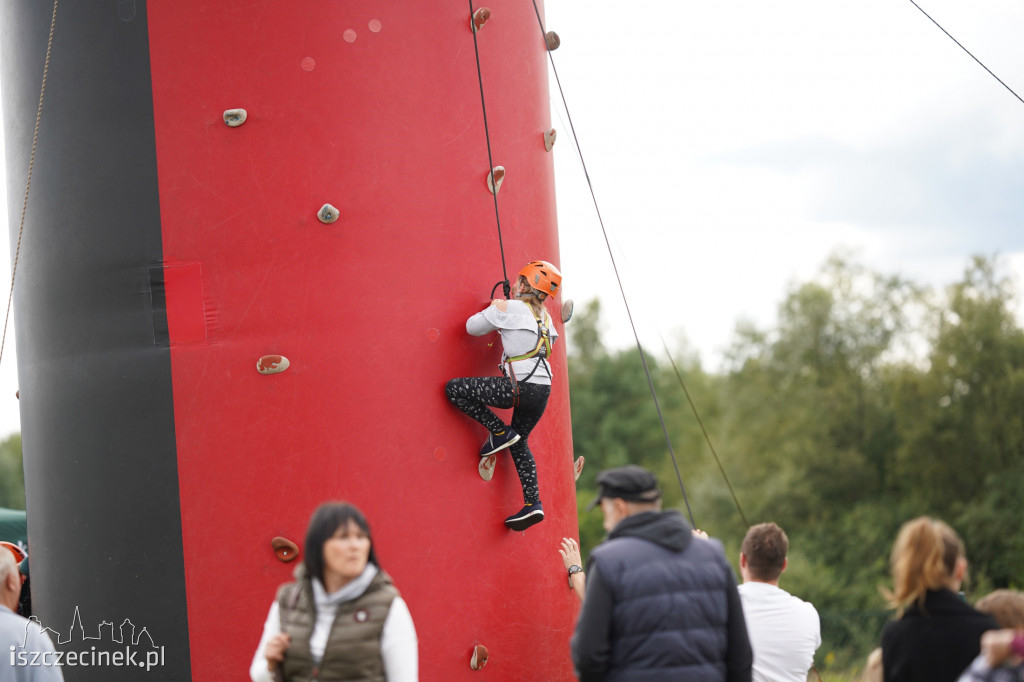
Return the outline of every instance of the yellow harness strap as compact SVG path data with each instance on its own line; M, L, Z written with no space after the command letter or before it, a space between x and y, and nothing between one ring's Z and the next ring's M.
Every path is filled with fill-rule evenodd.
M549 328L543 324L542 319L534 312L534 316L538 326L538 339L537 344L534 349L522 355L506 358L506 363L511 363L532 358L538 355L544 349L544 358L549 357L552 351L552 347ZM548 316L545 310L544 315L546 320Z

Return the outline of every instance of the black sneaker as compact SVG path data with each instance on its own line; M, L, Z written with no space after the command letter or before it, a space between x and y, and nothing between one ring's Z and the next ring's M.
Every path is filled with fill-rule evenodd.
M482 446L479 453L481 457L486 457L510 446L520 440L520 435L514 431L511 427L507 427L501 434L490 434Z
M541 502L538 502L526 505L518 512L510 516L505 520L505 524L510 530L517 531L522 531L544 520L544 514Z

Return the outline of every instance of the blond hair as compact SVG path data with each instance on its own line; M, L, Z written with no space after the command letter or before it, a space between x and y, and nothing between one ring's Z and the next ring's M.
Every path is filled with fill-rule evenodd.
M1012 629L1024 628L1024 594L1013 590L1003 589L998 589L979 600L975 605L975 609L992 616L997 622L1001 628Z
M901 618L907 607L916 602L919 608L923 607L926 594L929 590L936 590L947 588L954 577L958 560L965 556L964 545L954 530L943 522L926 516L922 516L907 522L902 526L893 547L890 559L893 582L893 591L885 593L890 605L897 609L897 618Z

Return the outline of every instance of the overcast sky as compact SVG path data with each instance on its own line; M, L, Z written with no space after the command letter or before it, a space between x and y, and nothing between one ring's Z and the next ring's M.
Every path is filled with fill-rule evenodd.
M553 55L630 302L644 342L657 348L659 331L670 339L682 333L714 370L739 318L769 325L789 283L810 278L835 248L855 249L869 266L935 285L956 281L972 254L1001 254L1021 272L1024 268L1024 107L907 0L735 0L731 1L651 0L642 4L608 0L548 0L546 26L560 34L562 45ZM617 347L631 342L631 333L558 93L552 77L552 121L560 136L554 149L564 291L579 303L599 295L605 304L606 336ZM1024 95L1024 4L1018 0L921 0L917 3L1020 95ZM0 362L0 435L19 430L12 332ZM17 180L10 211L0 205L0 221L20 212L23 179ZM0 281L10 283L9 258L0 258Z

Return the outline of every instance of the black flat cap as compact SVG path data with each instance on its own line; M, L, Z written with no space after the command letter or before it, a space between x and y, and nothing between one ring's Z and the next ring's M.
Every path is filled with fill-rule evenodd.
M653 473L635 464L603 471L596 478L599 488L598 496L587 506L587 510L593 509L604 498L612 499L617 498L632 502L655 502L661 498L661 492L658 488L656 478Z

